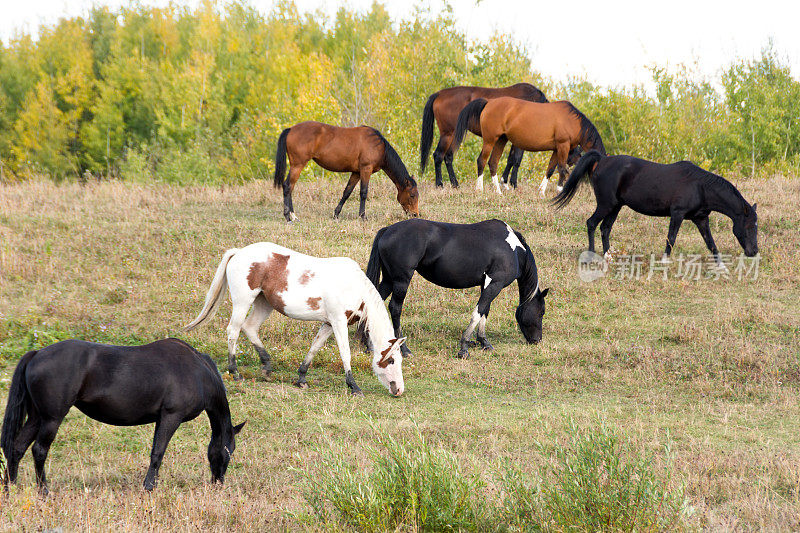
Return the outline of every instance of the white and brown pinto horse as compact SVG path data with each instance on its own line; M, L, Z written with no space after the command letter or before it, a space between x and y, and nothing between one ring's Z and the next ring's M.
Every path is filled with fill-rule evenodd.
M351 373L351 355L348 338L348 325L364 321L372 350L372 367L380 382L396 397L404 392L401 347L406 338L395 338L390 319L380 295L355 261L345 257L323 258L308 256L272 243L263 242L226 251L218 267L199 316L186 327L187 331L205 323L212 318L224 297L223 293L227 284L232 302L231 320L227 328L229 373L240 380L235 355L239 334L242 329L259 354L264 375L268 378L271 372L270 356L258 336L258 330L273 310L292 318L322 323L303 362L299 368L297 386L307 388L306 373L314 357L332 333L335 337L343 364L346 382L353 394L362 394Z

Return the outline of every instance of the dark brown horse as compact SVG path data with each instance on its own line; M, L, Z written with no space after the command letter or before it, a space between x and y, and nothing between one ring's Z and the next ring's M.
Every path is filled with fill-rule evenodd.
M508 97L503 97L490 100L478 99L467 105L459 115L454 134L453 144L456 150L475 121L479 121L483 139L483 147L477 162L478 168L477 189L483 190L483 171L488 159L492 180L498 193L500 192L496 174L499 159L507 141L524 151L543 151L552 150L551 165L555 162L559 171L559 192L567 175L567 166L571 153L579 145L583 151L595 150L606 156L604 145L598 131L588 118L569 102L535 103ZM544 195L550 172L540 185L540 192Z
M453 167L453 157L457 147L453 147L452 141L459 113L468 104L479 97L488 100L501 97L512 97L534 102L549 102L544 94L536 87L527 83L520 83L508 87L500 88L491 88L468 86L458 86L444 89L430 96L424 108L420 143L421 163L421 174L424 172L433 139L433 124L435 119L440 135L439 142L433 154L437 187L443 187L441 167L444 160L453 187L458 187L458 182ZM516 148L513 144L503 176L507 179L510 171L512 186L516 187L517 173L522 160L523 151ZM480 125L477 120L469 123L469 131L481 137ZM555 167L554 160L550 166Z
M346 128L310 121L296 124L282 131L279 138L275 161L274 186L283 188L284 200L284 217L290 222L296 219L292 203L292 191L305 165L312 159L319 165L327 170L335 172L350 172L351 176L340 201L334 211L334 218L338 218L344 204L360 180L360 217L366 218L365 209L370 175L382 169L394 183L398 190L397 199L407 214L419 217L417 184L394 149L378 130L365 126ZM288 179L285 178L287 154L290 166Z

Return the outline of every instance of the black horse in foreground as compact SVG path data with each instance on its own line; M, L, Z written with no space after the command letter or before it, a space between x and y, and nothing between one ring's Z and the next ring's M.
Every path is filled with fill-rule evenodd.
M722 265L709 225L709 212L717 211L732 219L734 234L748 257L758 254L756 204L750 205L730 182L687 161L682 161L670 164L661 164L625 155L605 156L593 150L588 152L580 159L560 193L554 198L553 203L560 209L569 203L583 177L589 176L598 206L587 222L589 250L594 252L594 235L597 225L601 223L601 234L604 254L608 252L611 229L621 208L626 205L640 213L651 216L671 217L664 254L667 258L673 249L679 229L684 219L689 219L695 224L718 265Z
M232 426L225 387L215 364L210 357L178 339L164 339L142 346L114 346L75 340L62 341L37 351L30 351L20 359L12 378L0 441L7 463L3 486L16 482L19 463L31 443L38 485L43 495L48 493L44 467L48 452L63 419L73 405L89 417L111 425L126 426L156 423L150 463L144 482L144 489L152 491L168 443L181 423L194 419L204 410L208 414L212 432L208 453L213 482L222 482L235 447L235 436L244 425Z
M392 295L389 308L396 336L400 336L400 315L409 284L415 271L428 281L443 287L459 289L481 286L481 294L468 326L461 338L458 357L468 357L469 340L477 325L476 340L484 350L491 350L492 346L486 337L486 320L492 302L504 287L518 280L520 302L515 317L527 342L536 343L542 339L542 320L545 310L544 299L550 289L540 290L534 257L522 235L501 220L489 220L473 224L454 224L414 219L399 222L379 230L374 240L367 269L367 276L377 288L382 298ZM403 345L406 354L411 352Z

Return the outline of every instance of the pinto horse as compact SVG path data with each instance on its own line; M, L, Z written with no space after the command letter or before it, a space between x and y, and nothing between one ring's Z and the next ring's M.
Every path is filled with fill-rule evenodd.
M187 331L210 321L224 297L224 288L228 287L232 303L232 312L227 330L229 371L236 380L240 379L235 356L238 337L242 328L260 356L263 375L269 379L271 372L271 358L258 335L258 330L273 310L291 318L322 323L298 372L297 387L307 388L306 373L314 357L332 333L335 337L343 364L346 383L353 394L362 394L351 373L351 355L347 333L348 325L364 322L373 348L372 368L381 383L396 397L404 392L401 346L405 339L393 337L391 323L382 300L357 263L345 257L319 258L305 255L272 243L263 242L226 251L218 267L206 297L204 306L197 318L186 327Z
M0 441L7 463L4 486L16 481L19 463L31 443L37 482L42 493L48 493L44 466L50 447L63 420L73 405L89 417L107 424L125 426L156 423L149 468L143 483L148 492L155 487L159 469L167 446L178 427L205 411L209 417L212 432L208 453L213 482L222 482L235 447L235 438L245 423L233 427L224 385L213 360L179 339L164 339L142 346L115 346L75 340L66 340L26 354L21 358L12 377Z
M435 182L437 187L443 187L441 167L444 160L452 187L459 187L453 166L453 159L456 148L452 144L453 134L460 111L468 104L477 98L490 99L506 96L534 102L547 102L545 95L536 87L527 83L519 83L508 87L498 88L490 88L470 86L459 86L447 88L430 95L424 107L420 143L420 152L421 156L420 173L424 173L433 139L433 125L435 120L439 130L439 141L433 155L435 170ZM518 171L524 152L512 145L504 173L504 180L507 184L510 172L511 185L516 188ZM475 121L469 124L469 130L481 137L480 125Z
M483 141L483 147L477 161L477 190L483 190L483 172L488 158L492 181L499 195L501 191L496 177L498 162L506 143L510 142L515 146L526 151L553 151L547 173L540 186L540 192L543 197L554 166L558 167L560 188L567 175L567 166L571 153L579 146L585 151L594 149L605 155L605 149L598 131L588 118L569 102L534 103L505 97L491 100L477 99L466 106L459 115L454 134L453 144L456 148L461 144L467 130L475 120L479 120Z
M345 128L312 121L299 123L282 131L279 137L275 160L274 187L283 188L284 202L284 216L288 222L296 220L292 200L292 191L305 165L312 159L320 166L332 172L350 172L351 176L340 201L334 211L334 218L338 218L345 203L356 186L360 181L360 217L366 219L365 207L370 176L382 169L398 188L397 199L407 214L419 216L419 195L416 182L409 174L399 155L377 129L365 126ZM290 166L288 180L286 176L286 162L287 154Z
M575 194L581 181L588 176L592 184L597 202L596 210L587 221L589 250L594 252L595 246L594 236L597 225L601 223L601 234L604 254L608 253L611 229L621 208L626 205L635 211L650 216L671 217L664 256L668 258L673 248L682 221L687 218L695 224L718 265L724 268L710 230L708 217L711 211L721 212L733 220L733 232L748 257L758 254L756 204L750 205L730 182L687 161L682 161L670 164L661 164L625 155L606 156L596 151L590 151L583 156L573 170L562 191L554 198L553 203L560 209L567 205Z
M400 335L400 318L408 287L415 270L428 281L440 286L459 289L481 286L481 294L468 326L461 337L458 357L468 357L471 333L476 329L477 341L484 350L493 349L486 336L486 321L492 302L506 286L517 280L519 289L519 305L516 311L516 319L527 342L536 343L542 339L542 320L545 310L544 299L550 289L540 290L537 270L533 254L521 234L500 220L489 220L473 224L454 224L417 219L399 222L379 230L374 240L367 269L367 276L377 288L381 298L392 296L389 306L396 337ZM403 350L408 356L409 350L404 344Z

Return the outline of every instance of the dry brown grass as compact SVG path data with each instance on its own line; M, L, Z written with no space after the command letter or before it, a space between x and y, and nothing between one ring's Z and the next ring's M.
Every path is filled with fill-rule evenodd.
M552 287L541 345L525 346L513 318L517 287L506 289L492 307L488 329L495 353L474 352L471 360L455 360L458 338L477 299L477 290L449 291L415 278L404 311L405 329L416 357L405 365L407 394L393 401L370 374L365 356L355 356L356 377L366 394L364 399L348 398L333 342L325 347L308 375L313 389L301 393L289 385L313 335L315 326L273 315L262 332L276 360L277 382L259 382L255 355L245 343L240 361L246 381L228 385L235 421L249 419L224 489L210 486L204 450L210 433L203 417L181 428L169 446L158 489L150 496L141 491L152 428L116 428L95 423L73 410L59 432L48 463L53 496L43 502L34 496L31 456L24 458L20 483L0 508L0 529L34 529L63 526L67 529L301 529L309 526L293 516L306 510L298 486L299 475L329 442L345 443L353 466L364 465L363 449L376 441L369 424L398 435L409 433L413 418L430 441L455 453L469 469L489 472L503 459L530 469L547 459L538 445L564 437L567 419L588 427L605 418L641 450L655 450L665 443L667 430L674 443L676 482L684 484L694 512L689 525L719 529L795 529L800 527L800 343L799 190L797 182L782 178L738 183L748 199L759 203L761 275L756 282L659 280L579 282L575 257L586 246L585 221L594 205L587 189L565 210L557 213L538 197L533 181L524 176L522 189L499 198L489 192L476 194L468 181L460 191L435 191L427 181L421 187L421 210L428 219L462 222L501 217L523 232L534 250L543 286ZM330 218L345 182L300 183L294 196L299 222L288 226L281 216L280 195L264 182L235 187L176 187L105 182L85 185L38 182L0 187L0 356L0 408L4 409L8 378L24 348L68 335L120 343L144 342L169 335L181 336L223 361L228 307L209 326L185 336L179 329L196 315L223 250L267 239L317 256L348 255L365 266L374 232L402 216L388 180L378 175L372 184L367 223L355 219L357 200L350 199L340 222ZM647 254L661 251L668 222L622 211L611 239L617 251ZM711 229L724 253L740 253L726 218L714 214ZM677 253L704 253L703 241L690 223L679 233Z

